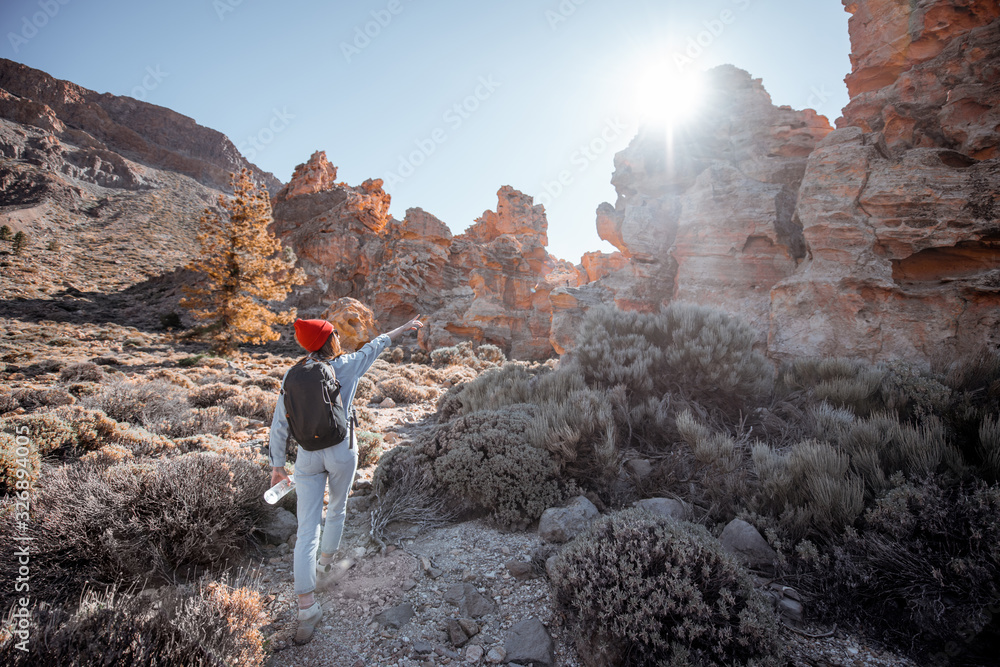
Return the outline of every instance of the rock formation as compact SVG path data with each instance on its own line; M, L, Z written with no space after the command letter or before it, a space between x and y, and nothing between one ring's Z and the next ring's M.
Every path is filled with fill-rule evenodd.
M626 149L616 156L613 180L618 196L616 205L602 204L596 213L599 236L618 247L628 266L608 272L595 283L554 296L554 329L571 332L587 306L610 300L625 309L653 310L674 299L719 306L755 324L763 332L767 331L771 286L793 273L805 254L800 224L793 213L809 153L831 129L826 119L812 112L775 107L760 81L736 67L723 66L707 72L705 112L696 121L672 130L644 127ZM556 332L552 343L560 350L572 342Z
M916 0L907 3L896 0L843 0L850 17L853 71L845 78L851 98L838 127L856 126L867 132L880 132L889 148L895 151L918 147L948 147L979 160L997 157L1000 140L1000 4L993 0Z
M321 308L341 297L352 297L371 307L381 328L392 327L418 314L428 315L428 326L420 332L420 344L428 349L466 341L495 344L517 358L546 358L554 352L548 341L551 322L550 292L558 285L577 285L586 280L586 272L547 254L547 224L542 207L534 205L531 198L509 187L500 188L497 211L487 211L463 234L455 236L443 222L419 208L409 209L401 222L388 216L389 198L381 189L381 181L369 181L357 188L334 182L336 169L328 164L325 154L319 151L297 172L274 200L275 232L293 249L312 280L293 300L301 308Z
M616 205L604 204L597 211L597 232L628 257L629 265L582 287L553 293L553 346L565 350L585 309L599 302L648 311L674 299L714 305L749 321L763 335L772 356L831 355L922 360L969 350L1000 339L1000 232L997 227L1000 160L995 158L1000 128L1000 5L983 0L947 1L844 0L850 13L853 71L847 79L852 98L835 131L816 113L774 107L759 81L729 65L709 71L710 111L670 137L645 128L615 160Z
M849 4L854 70L847 80L853 97L838 130L830 134L810 157L796 209L809 255L799 269L773 289L769 348L778 357L806 354L930 360L973 351L983 344L997 344L1000 319L1000 160L996 156L1000 78L1000 6L991 1L946 2L935 0L903 3L869 0Z
M184 174L211 188L229 190L229 173L247 167L274 194L281 184L272 174L264 172L248 162L225 135L197 124L194 120L171 110L124 96L100 94L13 61L0 58L0 117L25 125L34 126L80 148L113 152L140 164Z

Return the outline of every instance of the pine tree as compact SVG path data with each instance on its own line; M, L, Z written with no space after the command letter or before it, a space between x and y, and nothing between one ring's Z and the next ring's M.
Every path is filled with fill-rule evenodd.
M5 241L10 240L12 236L12 230L9 225L3 224L5 225L0 226L0 240Z
M23 250L29 243L29 236L22 231L18 231L13 237L12 244L12 252L15 256L19 256L22 254Z
M187 295L180 304L191 311L194 319L208 323L199 331L211 340L213 350L224 355L233 354L241 343L261 343L280 338L270 327L274 324L287 324L295 318L295 309L276 314L266 306L266 302L283 300L293 286L304 282L305 276L301 269L295 269L288 253L282 253L281 243L268 229L272 216L269 196L265 188L254 185L247 169L230 176L234 194L230 200L220 194L217 208L207 208L200 219L201 231L198 238L203 254L188 267L205 276L201 286L183 288Z

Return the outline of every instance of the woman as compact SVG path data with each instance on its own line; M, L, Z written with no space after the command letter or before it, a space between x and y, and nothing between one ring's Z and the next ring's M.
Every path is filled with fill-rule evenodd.
M294 553L294 571L295 591L298 597L298 628L295 639L298 644L309 640L323 613L321 605L314 597L318 577L333 574L333 556L339 547L344 525L347 498L352 485L357 465L357 450L350 446L350 436L338 445L311 452L298 446L294 470L296 486L298 530ZM359 379L391 342L407 331L421 328L423 324L415 318L402 326L376 338L354 353L344 354L340 345L339 334L331 323L323 320L295 320L296 341L314 358L328 361L341 386L341 396L345 409L350 410ZM289 478L284 468L289 429L283 400L278 399L270 431L269 449L272 469L271 486ZM320 542L324 492L328 485L329 499L319 561L314 559Z

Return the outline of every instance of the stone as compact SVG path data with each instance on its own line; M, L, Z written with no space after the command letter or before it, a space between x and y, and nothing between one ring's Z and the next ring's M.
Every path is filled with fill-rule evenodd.
M518 623L509 629L504 646L507 661L511 663L533 664L537 667L551 667L554 663L554 643L543 623L537 618L533 617Z
M413 653L417 655L427 655L433 652L434 648L431 643L423 640L415 640L412 645Z
M917 0L905 6L890 0L866 0L845 4L849 13L852 71L845 79L851 99L837 127L856 126L867 132L882 132L888 147L894 150L938 146L953 149L978 160L997 158L1000 141L995 128L1000 124L1000 92L995 85L995 76L983 65L1000 60L1000 40L996 39L1000 5L990 1Z
M298 524L296 516L287 510L279 507L273 509L261 527L261 531L264 535L266 542L270 544L279 545L283 544L296 534Z
M751 567L772 568L777 558L777 554L773 549L753 526L740 519L735 519L726 525L719 539L723 549L738 558L742 563Z
M450 586L444 594L444 600L458 608L461 615L472 618L478 618L496 612L495 603L479 593L475 586L470 583L457 583Z
M587 528L593 520L597 518L599 512L592 502L583 496L577 496L571 500L566 507L550 508L544 511L539 521L538 533L542 540L553 543L562 543L568 541Z
M470 662L474 663L478 662L483 658L484 652L483 648L478 645L471 645L466 648L465 657L466 662Z
M357 350L380 333L373 313L367 306L355 299L347 297L334 300L318 318L332 322L339 335L342 347L349 352Z
M275 201L281 201L293 197L315 193L331 189L336 185L337 168L328 162L325 151L316 151L306 163L297 165L290 181L275 196Z
M639 479L643 479L652 473L652 463L647 459L630 459L625 463L628 470Z
M505 662L506 658L506 653L503 647L495 646L489 650L489 651L486 655L486 661L492 664L499 664Z
M402 627L416 614L412 604L406 602L388 609L376 615L374 619L381 627L398 629Z
M394 400L387 396L384 400L379 403L379 407L388 409L389 408L395 408L396 404Z
M551 581L554 577L554 566L558 555L552 555L547 558L545 562L545 568L547 576Z
M804 609L802 603L796 600L789 598L782 598L777 605L777 611L784 617L790 621L797 624L803 622L804 618Z
M512 576L519 580L524 580L534 576L534 569L531 563L518 560L512 560L507 562L505 567Z
M463 646L468 642L469 638L461 626L456 619L450 618L446 620L446 630L452 645L459 648Z
M458 623L467 636L472 637L476 635L480 632L480 627L475 621L465 618L459 618Z
M656 515L679 520L690 520L692 517L691 507L686 503L679 500L668 498L650 498L637 501L634 505Z

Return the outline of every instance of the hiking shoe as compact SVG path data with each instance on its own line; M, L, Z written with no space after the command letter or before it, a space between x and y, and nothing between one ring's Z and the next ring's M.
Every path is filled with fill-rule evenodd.
M317 582L316 587L316 591L322 591L334 583L340 580L354 564L353 560L349 558L343 558L345 559L335 560L325 566L321 565L317 562L316 569Z
M298 624L296 633L294 640L296 644L303 644L309 641L312 637L316 626L322 617L323 609L318 601L307 609L298 609Z

